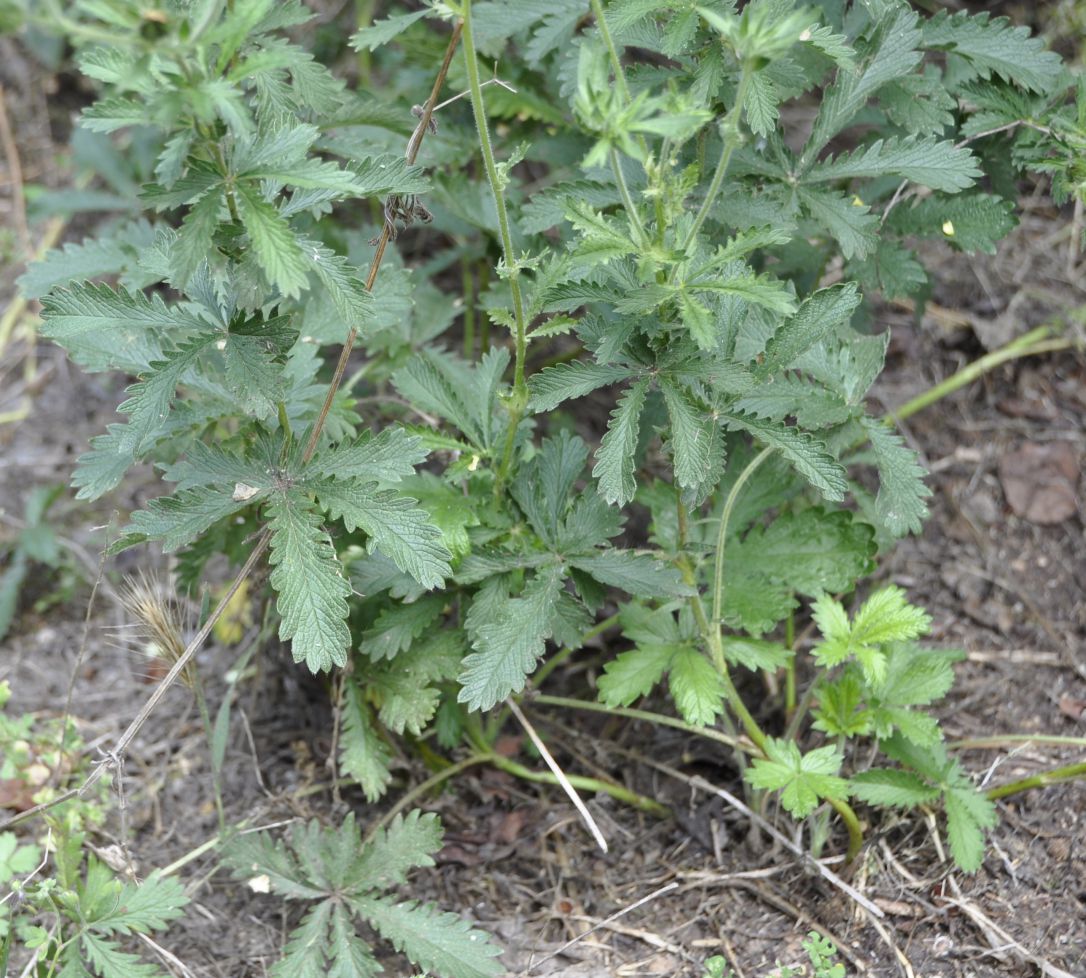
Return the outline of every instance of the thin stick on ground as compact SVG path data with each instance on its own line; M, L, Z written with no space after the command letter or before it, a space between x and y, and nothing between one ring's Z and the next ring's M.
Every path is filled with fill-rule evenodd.
M507 699L507 706L524 729L547 765L550 769L582 818L599 847L604 853L608 852L608 844L599 827L577 792L529 721L514 700Z
M523 973L527 975L533 970L547 961L564 953L572 947L598 930L606 927L618 919L665 894L674 890L680 886L676 880L661 887L595 924L586 931L539 959L531 961Z

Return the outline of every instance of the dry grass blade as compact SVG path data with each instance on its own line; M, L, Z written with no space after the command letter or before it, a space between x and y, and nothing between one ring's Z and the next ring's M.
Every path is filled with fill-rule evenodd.
M599 827L575 789L559 766L530 722L512 699L507 699L507 706L522 726L580 815L600 848L604 853L608 852L608 844Z

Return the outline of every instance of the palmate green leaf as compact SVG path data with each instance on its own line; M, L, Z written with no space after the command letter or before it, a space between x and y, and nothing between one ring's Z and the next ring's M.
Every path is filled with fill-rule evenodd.
M134 512L124 532L137 535L138 539L126 541L127 545L144 540L161 540L165 552L173 551L193 541L213 524L251 504L252 499L236 500L230 490L207 486L200 486L150 500L144 510Z
M90 450L78 457L71 485L78 489L76 499L96 500L118 485L135 460L134 453L122 451L120 447L124 426L119 424L109 424L106 434L94 436L90 441Z
M795 315L785 321L776 329L766 345L763 361L755 368L755 376L763 381L783 368L787 367L824 337L849 320L862 298L853 282L816 291L803 301Z
M784 584L792 591L814 596L827 592L835 593L851 590L855 581L874 570L877 547L871 526L857 520L847 511L829 511L816 507L797 512L793 510L786 511L767 526L755 525L741 541L729 542L727 552L728 576L761 575Z
M583 440L562 430L558 436L544 439L538 455L523 466L512 486L512 494L534 530L550 548L556 545L561 520L570 505L570 492L582 472L587 458L588 450ZM578 542L578 549L592 546L595 540Z
M925 48L949 52L964 58L980 77L987 79L993 74L1010 83L1035 92L1048 92L1057 84L1063 71L1061 59L1056 53L1044 50L1044 39L1030 36L1028 27L1012 26L1005 17L990 19L988 12L972 15L963 11L951 14L944 9L923 22L923 44Z
M346 686L340 742L339 766L341 770L358 783L368 801L372 803L381 797L391 780L390 764L392 759L388 743L375 728L370 709L357 682L352 680Z
M328 927L333 905L326 901L309 908L298 927L293 930L283 952L283 956L274 964L270 973L271 978L324 978L328 973L326 962L326 949L328 945Z
M551 567L536 574L517 598L502 598L499 592L488 599L485 615L477 616L473 605L473 621L469 623L476 633L473 652L463 660L464 669L458 679L461 685L458 701L467 705L469 710L488 710L511 693L519 692L544 653L546 640L551 636L562 586L560 569Z
M630 369L616 364L601 364L579 360L545 368L532 376L529 382L531 397L529 404L531 409L538 413L552 411L564 401L581 397L599 388L620 382L630 377Z
M762 671L773 672L787 665L794 655L793 651L777 642L746 637L726 637L724 645L724 653L727 660L732 663L736 663L754 672Z
M660 598L689 597L694 593L693 589L684 583L679 572L675 567L663 563L650 554L640 554L627 550L607 549L591 554L573 557L569 561L570 565L583 571L601 583L621 589L635 596Z
M443 834L440 819L436 814L414 810L406 815L398 814L387 827L379 829L363 849L357 863L357 875L359 889L387 889L404 883L410 870L417 867L429 867L434 865L433 856L442 848Z
M600 701L606 705L626 707L651 692L664 676L676 651L683 646L672 644L639 644L636 648L620 653L616 658L604 664L604 673L599 678L597 684Z
M96 973L111 978L160 978L161 973L157 967L143 962L134 954L121 950L115 942L106 939L91 929L85 929L80 935L78 945L85 954L85 961L91 965ZM67 965L59 974L67 978L71 973ZM85 974L80 963L75 975ZM75 951L77 945L73 944L69 946Z
M751 574L729 574L724 591L724 601L721 613L724 623L758 637L771 630L797 608L799 604L790 586L755 573Z
M73 282L120 274L134 265L140 249L147 247L154 241L154 227L144 219L123 226L106 238L87 238L80 245L70 241L60 248L50 249L42 258L32 263L17 281L21 293L28 299L40 298L53 289Z
M729 429L746 431L764 444L779 451L794 469L827 499L833 501L843 500L848 487L843 467L826 450L824 444L799 429L737 413L728 412L722 415L723 422Z
M119 405L118 412L128 416L129 422L119 433L119 451L139 457L148 439L167 417L178 386L184 374L194 366L203 352L215 342L219 335L217 331L203 333L187 340L176 349L168 352L163 360L152 362L146 376L126 390L127 399Z
M1017 225L1013 202L990 194L962 194L951 197L934 196L923 199L912 206L899 205L889 215L889 225L900 234L939 238L968 253L981 252L995 255L997 243Z
M392 490L380 489L377 484L360 479L323 479L308 479L306 485L316 496L322 507L328 510L334 519L342 519L348 530L362 529L371 539L374 545L401 570L410 575L425 588L440 587L451 574L450 555L444 544L441 532L412 498Z
M215 252L214 235L220 223L224 202L224 194L221 188L206 194L187 210L170 250L171 270L170 282L177 287L184 287L199 268Z
M974 872L980 868L984 857L984 832L998 825L998 816L994 805L964 777L961 782L953 785L945 792L944 801L947 818L947 834L952 856L956 864L965 872Z
M365 633L359 647L359 651L375 662L393 658L410 648L414 640L423 634L441 614L445 599L440 594L422 598L415 602L390 605L382 610L373 624Z
M759 385L736 401L735 406L739 411L772 421L779 422L794 415L799 426L808 429L832 427L843 423L853 416L854 410L840 394L812 382L805 376L787 373L774 377L771 383Z
M494 978L504 972L504 967L496 959L501 950L491 943L484 932L473 929L469 923L454 914L440 911L431 905L366 896L347 898L347 905L358 915L364 917L377 932L411 960L418 967L451 978Z
M670 693L682 718L688 723L695 726L711 726L724 711L725 688L722 678L706 657L692 647L682 646L674 651L669 663L668 675Z
M885 299L922 295L929 283L928 276L914 252L891 237L883 237L878 242L873 252L864 259L850 263L850 270L862 287L870 292L881 291Z
M267 508L271 533L271 563L273 567L270 582L277 595L277 609L281 618L279 637L290 641L294 660L305 663L313 673L345 665L351 638L347 625L348 609L346 599L351 595L351 588L344 575L336 552L309 497L295 489L272 496Z
M611 412L609 426L596 453L596 462L592 474L598 481L598 491L610 503L624 505L633 499L636 491L635 472L635 455L640 429L640 418L651 381L646 378L635 382L620 398L616 409Z
M300 237L298 241L309 264L345 324L358 328L369 322L372 317L372 297L346 258L335 254L332 250L311 239Z
M427 8L416 12L401 15L389 16L357 31L350 38L350 46L357 51L366 50L373 52L388 42L419 20L433 12Z
M377 978L384 970L366 943L358 937L348 911L342 904L331 904L332 910L331 929L327 946L331 960L331 965L327 973L328 978Z
M258 188L243 182L236 185L236 199L243 223L249 235L257 262L272 284L285 296L296 297L307 287L310 265L298 239L288 223L280 214L275 205L265 200Z
M352 478L389 483L396 483L413 474L416 467L426 460L427 453L419 438L398 426L388 426L376 434L366 429L353 442L345 442L318 452L308 465L308 471L327 477Z
M158 294L148 296L141 292L132 292L122 287L114 289L107 285L88 282L52 292L42 299L43 319L42 334L63 343L84 337L88 334L118 330L125 326L138 329L160 328L178 331L207 328L207 324L179 307L167 307Z
M849 782L837 775L842 763L842 755L836 746L827 746L802 754L794 741L769 738L766 744L767 758L755 758L745 774L747 780L754 788L781 791L781 802L785 809L796 818L804 818L814 810L822 799L844 800L849 795Z
M878 242L879 217L871 213L870 208L854 197L822 188L817 188L800 185L796 190L797 198L811 217L827 229L840 246L845 259L863 258L875 248Z
M870 441L880 479L880 487L876 502L876 513L894 536L919 532L928 514L928 509L925 500L933 494L923 481L925 471L918 461L916 452L907 446L897 433L874 419L864 418L862 423Z
M226 386L241 410L253 417L264 418L276 410L278 395L285 385L282 362L297 338L297 332L289 327L289 317L278 317L266 322L253 320L231 327L224 338L216 343L224 362Z
M849 781L852 795L867 803L884 807L911 808L930 804L938 799L940 792L914 773L898 769L873 768L853 775Z
M860 68L839 70L834 82L826 91L810 137L802 155L801 170L806 170L829 141L849 123L884 84L910 74L923 58L918 48L922 37L916 13L907 7L887 4L883 6L877 27L861 56Z
M982 173L969 149L934 137L909 137L902 139L880 139L868 146L827 160L812 167L804 179L814 183L861 177L878 177L892 175L938 190L952 193L969 188Z
M406 731L416 737L421 735L436 713L441 697L439 685L450 682L455 678L467 648L463 633L457 629L437 630L429 639L413 644L411 648L396 657L395 661L379 668L367 669L365 679L368 694L378 705L378 718L385 729L401 735Z
M565 217L582 236L572 253L575 262L579 267L588 268L637 252L637 246L625 231L592 208L581 202L570 202L567 206Z
M719 478L722 460L722 448L719 439L713 438L718 425L709 411L700 406L688 391L665 379L660 379L660 386L670 421L670 439L676 483L683 488L695 488Z

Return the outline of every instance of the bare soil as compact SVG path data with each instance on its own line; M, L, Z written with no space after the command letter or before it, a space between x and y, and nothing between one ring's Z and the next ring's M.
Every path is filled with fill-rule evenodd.
M676 817L661 821L601 798L588 802L611 844L607 855L596 849L562 793L474 767L421 805L442 815L448 835L437 869L418 873L411 893L473 918L502 944L509 974L574 978L653 975L699 977L704 958L723 953L740 978L759 978L777 963L799 963L801 937L814 928L838 942L850 973L931 978L1086 974L1086 786L1079 781L1026 792L999 804L1001 819L982 870L968 877L951 869L937 818L863 816L871 821L869 845L849 882L885 915L878 919L821 877L727 803L684 779L698 778L742 794L729 757L673 731L537 706L525 707L566 770L616 778L672 807ZM1086 451L1086 358L1067 351L1009 363L908 420L904 430L931 470L932 516L921 537L904 541L879 571L932 611L937 642L966 650L955 687L939 712L953 741L1017 734L1086 737L1086 549L1081 470ZM65 601L34 611L58 587L58 577L35 573L22 598L19 618L0 650L0 674L15 690L10 710L60 714L73 682L73 712L89 745L108 748L150 694L157 676L137 646L116 595L122 576L144 566L168 573L166 561L148 551L100 564L98 556L115 521L160 489L149 468L93 508L65 496L52 513L72 567ZM1069 318L1086 303L1069 212L1053 206L1041 185L1027 193L1023 222L994 259L933 253L937 289L922 318L893 304L877 310L876 325L894 330L890 363L873 396L889 411L992 348L1040 323ZM273 639L266 639L234 707L224 780L227 820L263 826L306 817L334 824L349 810L366 826L427 773L413 753L400 756L397 785L385 806L369 806L351 789L335 798L327 763L334 729L328 688L295 667ZM0 352L0 414L26 406L25 417L0 425L0 535L13 533L31 487L67 483L75 458L111 419L124 380L80 374L58 351L23 329ZM201 722L187 692L174 688L141 731L113 788L113 814L93 842L104 854L121 845L139 874L184 858L216 833L216 823ZM230 880L211 851L178 870L195 902L159 942L185 965L161 964L170 974L251 978L266 974L298 909ZM48 121L40 94L51 82L25 61L23 74L5 84L6 110L19 135L24 180L58 184L53 140L64 119ZM963 761L982 783L996 785L1082 758L1082 747L1010 739L961 750ZM211 644L198 656L213 711L224 693L226 674L257 629L232 648ZM594 657L585 654L552 678L547 691L583 694ZM0 212L12 228L10 159L0 175ZM19 266L12 249L0 275L6 307ZM843 852L841 832L833 825L823 854ZM402 961L388 959L389 974L407 974Z

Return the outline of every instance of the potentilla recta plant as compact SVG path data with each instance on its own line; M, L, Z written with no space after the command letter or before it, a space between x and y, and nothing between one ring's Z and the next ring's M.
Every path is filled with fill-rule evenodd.
M773 792L794 818L836 810L855 856L864 838L854 805L943 808L954 861L975 870L995 810L946 750L930 707L951 687L955 653L923 644L931 619L899 587L862 584L897 537L921 530L929 493L916 454L865 399L888 350L870 296L925 298L930 280L915 247L924 239L986 253L1013 227L1018 167L1066 169L1069 78L1056 55L1006 19L942 12L927 18L899 0L857 2L576 0L411 3L354 34L361 85L351 89L292 37L311 15L298 2L164 3L153 18L133 0L102 6L79 0L60 22L101 96L81 114L82 129L152 146L153 172L140 182L140 219L49 255L23 282L42 301L42 328L85 369L131 375L117 422L93 440L73 477L82 500L112 493L135 463L153 461L167 486L129 521L113 550L155 543L174 553L180 585L195 589L210 557L223 553L238 567L266 559L282 637L302 669L343 673L338 765L373 800L391 785L392 734L489 749L499 724L479 719L561 661L609 628L595 690L585 693L618 713L643 699L666 697L685 724L730 732L749 789Z

